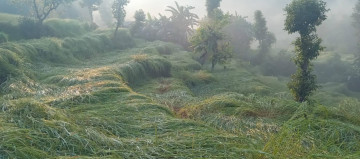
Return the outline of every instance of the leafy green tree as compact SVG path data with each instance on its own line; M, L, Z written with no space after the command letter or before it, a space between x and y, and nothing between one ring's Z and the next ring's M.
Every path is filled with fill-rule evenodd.
M139 10L135 12L134 16L135 20L134 25L133 23L130 29L131 34L134 36L136 36L136 34L139 34L144 27L145 26L146 16L143 10Z
M194 27L198 22L198 16L190 11L194 9L194 7L192 6L180 6L175 0L176 7L168 6L166 11L171 12L170 20L171 22L171 27L172 41L173 41L182 45L186 47L188 43L188 35L192 34L193 32Z
M73 2L75 0L16 0L18 1L13 0L13 2L17 5L24 6L22 5L27 5L32 7L32 13L37 21L37 23L41 25L48 16L62 4Z
M264 18L263 14L260 10L256 10L258 11L255 11L254 18L255 22L253 26L254 34L254 36L259 43L258 49L259 47L259 53L257 58L256 59L257 63L261 63L270 49L272 44L276 42L276 40L275 35L269 32L267 27L266 24L267 23L265 18Z
M266 19L264 18L263 14L260 10L256 10L255 13L254 18L255 22L253 28L254 26L254 36L258 41L259 43L260 53L267 53L272 44L276 42L276 40L275 35L271 33L268 31Z
M266 38L266 34L268 33L268 29L266 25L267 22L266 21L264 17L262 12L260 10L256 10L258 11L255 11L254 18L255 21L254 26L254 34L255 38L259 41L259 46L261 46L263 42Z
M159 14L160 17L159 18L155 17L153 17L149 14L147 14L147 18L142 32L140 35L140 37L144 38L144 39L152 41L157 40L170 41L172 36L171 35L172 26L170 18L167 17L163 15Z
M226 35L230 40L233 47L235 51L241 55L243 59L248 60L250 60L250 58L246 58L242 56L246 56L249 52L251 43L253 40L253 33L252 24L246 20L246 17L243 17L236 14L237 15L232 15L230 18L230 23L224 27L224 32L225 30Z
M223 0L206 0L207 16L211 18L215 15L213 15L214 10L220 7L220 2Z
M90 16L91 23L93 23L93 12L98 10L100 5L101 5L102 1L103 0L82 0L80 3L81 7L86 8L87 8Z
M327 19L326 13L328 10L324 1L320 0L293 0L290 4L286 6L285 11L286 11L285 30L290 34L298 32L301 36L294 41L296 57L294 61L298 68L296 73L290 78L292 78L288 86L292 93L296 101L301 102L307 101L312 92L316 90L318 87L316 83L316 76L312 74L312 64L309 62L319 56L319 54L324 48L320 45L322 40L316 35L316 26L321 25L323 21Z
M194 35L190 40L191 45L195 52L200 54L199 60L203 65L207 60L211 60L211 70L213 71L217 63L226 63L232 56L232 50L230 46L230 42L226 39L225 35L222 31L225 25L229 24L229 14L225 19L219 20L212 20L203 22L200 26L196 31Z
M119 27L123 25L126 14L125 8L124 7L130 2L127 0L115 0L112 6L112 12L114 17L116 21L116 28L114 33L114 37L118 36L117 35L117 34Z

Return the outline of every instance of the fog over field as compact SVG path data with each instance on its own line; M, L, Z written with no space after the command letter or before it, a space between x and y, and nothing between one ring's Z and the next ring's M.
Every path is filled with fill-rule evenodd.
M264 14L265 18L267 19L269 30L275 34L277 38L277 42L274 46L280 48L287 49L293 40L294 36L290 36L283 30L283 26L285 17L283 8L292 1L290 0L223 0L222 2L221 9L233 13L237 12L239 15L247 17L247 21L253 22L253 15L255 10L261 10ZM327 14L328 18L319 29L319 35L323 38L325 45L328 49L334 49L333 44L341 45L338 51L342 51L347 53L351 53L356 44L353 40L345 40L348 39L353 39L354 30L351 24L351 15L356 2L356 0L325 0L330 10ZM174 6L174 0L131 0L126 9L128 11L127 20L133 20L133 16L136 10L143 9L144 11L156 16L160 13L166 15L170 14L164 10L169 6ZM205 16L205 0L183 0L178 1L180 5L189 5L195 7L194 12L198 14L201 18Z

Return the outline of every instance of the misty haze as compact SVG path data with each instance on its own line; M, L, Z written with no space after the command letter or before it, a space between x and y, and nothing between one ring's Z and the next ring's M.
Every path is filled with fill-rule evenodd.
M0 0L0 159L83 158L147 158L151 159L184 158L284 159L289 158L360 158L360 0L146 0Z

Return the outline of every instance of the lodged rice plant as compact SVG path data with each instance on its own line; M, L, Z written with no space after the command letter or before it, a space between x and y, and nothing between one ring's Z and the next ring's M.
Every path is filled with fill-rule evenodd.
M31 69L29 68L36 66L40 61L44 63L57 64L73 64L78 63L82 60L90 59L100 55L105 52L113 49L114 48L112 40L107 33L90 33L83 36L79 37L61 39L53 38L46 38L24 41L26 42L11 42L4 44L0 46L0 59L1 63L0 80L1 83L5 81L9 76L13 77L18 76L24 74L31 77ZM130 43L133 41L127 37L125 43ZM127 45L127 47L131 47L133 45ZM126 48L125 45L122 49ZM128 34L124 34L125 37Z
M171 62L170 64L167 60L160 58L146 58L148 59L140 60L142 61L136 60L132 61L125 64L119 65L117 71L120 76L122 76L125 81L131 84L135 83L136 82L140 79L142 79L148 77L156 77L163 76L165 77L170 76L171 66Z
M50 38L5 43L0 46L0 50L5 52L0 57L10 67L0 67L0 69L15 73L3 77L0 93L0 158L251 158L359 158L359 117L358 100L348 98L335 107L317 105L310 108L293 102L276 77L261 76L241 67L242 63L238 61L231 63L228 68L215 71L211 73L200 69L207 69L193 59L191 54L167 43L159 42L139 42L131 48L117 50L112 46L116 44L106 31L102 32L98 31L78 37L69 37L64 39Z
M281 129L278 134L274 134L264 147L264 151L268 152L279 158L287 158L291 157L300 158L358 158L360 154L359 153L360 148L359 144L360 138L360 128L358 122L354 123L350 122L354 120L350 115L351 111L341 115L339 113L339 109L332 110L323 106L319 105L302 104L291 120L287 121ZM346 106L342 105L342 110L345 107L351 108L351 104Z
M239 157L250 158L261 154L270 155L258 149L248 147L252 146L247 139L233 134L224 132L195 121L176 118L173 112L166 106L155 101L150 97L134 91L128 84L135 84L134 82L146 81L157 77L170 76L171 64L166 59L148 55L148 59L139 62L133 61L123 64L117 62L99 66L92 65L85 68L72 66L65 67L51 66L44 68L43 78L33 81L41 86L34 88L35 92L40 92L47 89L42 95L31 94L26 98L15 99L9 98L1 99L3 109L0 113L0 136L2 140L0 144L0 157L5 158L112 158L231 158ZM178 85L172 88L183 87L180 81ZM169 83L163 80L163 84Z

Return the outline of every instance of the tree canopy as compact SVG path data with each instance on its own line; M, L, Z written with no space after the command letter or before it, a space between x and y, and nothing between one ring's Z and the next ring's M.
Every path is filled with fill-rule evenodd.
M116 27L114 35L115 38L117 33L119 27L123 25L126 14L126 11L124 7L130 2L127 0L115 0L112 6L112 10L113 16L116 20Z
M293 0L291 3L286 6L285 10L287 14L286 16L285 25L285 30L290 34L297 32L298 32L302 35L305 35L310 33L316 31L316 26L322 25L321 24L327 17L325 13L329 10L326 8L326 4L324 1L320 0Z
M318 26L327 18L326 13L329 9L326 9L326 3L321 0L293 0L285 9L286 13L285 30L291 33L299 32L300 36L294 43L295 47L296 59L295 57L294 61L298 68L296 73L290 78L292 78L288 86L292 93L296 101L301 102L307 101L312 92L316 90L318 87L316 83L316 76L312 74L312 64L309 62L319 56L320 52L324 49L321 45L321 39L317 37L316 32L316 26Z
M192 6L180 6L176 1L175 3L175 7L169 6L168 5L166 11L170 12L171 14L170 19L173 30L172 29L173 39L178 43L184 45L182 46L186 46L188 41L188 35L190 35L193 31L194 26L198 23L198 16L194 13L190 12L195 8Z
M99 7L103 0L82 0L80 3L81 6L87 8L89 13L91 22L93 22L93 12L99 9Z
M223 19L219 20L214 20L206 21L202 22L200 26L196 31L190 41L192 45L191 47L193 48L195 53L200 53L199 61L203 64L208 60L212 61L211 62L211 70L213 71L217 63L226 63L232 56L232 50L230 46L230 42L227 39L223 30L224 26L228 24L230 19L230 15L225 15Z
M263 61L265 54L269 52L269 48L270 49L272 44L276 42L276 39L274 34L268 31L266 19L264 18L263 14L260 10L256 10L258 11L255 11L254 18L255 22L253 26L254 34L254 36L259 43L259 47L258 47L260 51L259 50L258 62L263 62Z
M207 16L211 18L213 16L213 12L215 8L216 9L220 7L220 2L223 0L206 0L206 6L207 12Z

